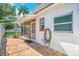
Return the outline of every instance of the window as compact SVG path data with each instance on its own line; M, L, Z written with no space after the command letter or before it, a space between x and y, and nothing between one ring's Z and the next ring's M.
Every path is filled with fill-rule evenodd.
M32 33L35 33L35 23L32 23Z
M44 18L40 18L40 31L44 31Z
M54 18L54 31L72 31L72 14L68 14L70 15L67 15L59 17Z

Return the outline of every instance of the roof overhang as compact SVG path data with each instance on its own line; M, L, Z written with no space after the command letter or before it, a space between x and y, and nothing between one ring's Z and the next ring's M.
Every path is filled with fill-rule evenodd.
M26 14L21 17L19 18L21 19L19 19L14 23L18 24L22 24L26 22L28 22L34 19L36 19L36 15L34 14Z
M40 3L32 13L35 14L43 10L51 5L55 4L53 3Z

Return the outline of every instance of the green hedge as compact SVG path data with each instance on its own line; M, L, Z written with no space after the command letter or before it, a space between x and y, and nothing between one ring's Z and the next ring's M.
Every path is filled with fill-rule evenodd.
M19 31L18 33L12 32L7 32L4 34L8 37L13 37L17 35L18 37L20 35Z

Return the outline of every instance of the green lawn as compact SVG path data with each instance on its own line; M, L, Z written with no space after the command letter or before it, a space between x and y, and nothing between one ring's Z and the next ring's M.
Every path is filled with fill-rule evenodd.
M6 32L5 36L6 35L8 37L13 37L17 35L18 37L20 35L19 31L17 34L14 32Z

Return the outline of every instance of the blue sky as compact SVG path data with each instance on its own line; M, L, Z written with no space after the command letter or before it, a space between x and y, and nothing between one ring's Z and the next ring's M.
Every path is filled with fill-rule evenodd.
M31 12L36 8L37 4L38 3L14 3L13 5L18 8L20 5L20 4L24 4L27 8L29 8L30 13Z

